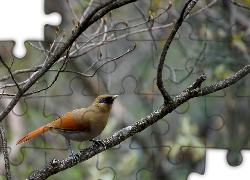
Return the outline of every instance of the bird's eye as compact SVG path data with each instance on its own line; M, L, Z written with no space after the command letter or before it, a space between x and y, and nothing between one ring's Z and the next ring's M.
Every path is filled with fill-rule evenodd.
M107 99L103 98L100 103L106 103L106 100Z

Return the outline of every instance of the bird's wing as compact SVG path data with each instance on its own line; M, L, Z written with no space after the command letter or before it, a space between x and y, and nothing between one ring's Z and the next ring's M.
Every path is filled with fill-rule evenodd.
M69 112L65 114L60 117L51 123L50 127L64 130L69 130L76 131L77 129L76 125L75 124L73 119L72 112Z
M85 124L81 121L81 124L77 123L77 120L74 114L75 112L79 111L78 109L73 111L72 111L65 114L60 117L56 120L51 123L50 127L55 128L62 130L69 131L88 131L90 130L90 126L89 123Z

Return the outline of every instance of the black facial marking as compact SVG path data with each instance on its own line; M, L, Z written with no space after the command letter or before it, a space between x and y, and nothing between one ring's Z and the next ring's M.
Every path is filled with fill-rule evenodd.
M104 98L99 102L102 103L112 104L114 100L113 97L106 97L108 98Z

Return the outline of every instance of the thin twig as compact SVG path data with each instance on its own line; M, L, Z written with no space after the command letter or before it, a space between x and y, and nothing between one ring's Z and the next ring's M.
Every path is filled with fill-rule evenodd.
M5 62L5 60L4 62L2 58L0 55L0 60L4 65L6 67L12 78L12 79L17 87L19 91L23 91L22 90L19 86L14 77L10 69L10 67L8 67L8 66ZM12 67L13 62L13 60L11 65Z
M41 49L45 49L42 44L40 40L38 43L39 44ZM44 57L47 58L48 57L45 50L43 51ZM46 63L46 59L45 60Z
M157 49L157 47L156 43L155 38L152 32L152 28L154 24L155 18L153 18L152 23L149 27L149 25L147 22L146 25L149 30L150 35L153 41L155 49ZM133 4L141 15L144 20L145 22L146 20L146 18L143 12L140 8L136 3L133 3ZM167 11L166 9L165 12ZM150 20L149 18L149 20L148 23Z
M41 51L45 51L49 53L49 51L45 49L40 48L32 43L28 41L27 42L27 43L36 49L40 50Z
M103 26L104 21L102 17L101 20L101 21L98 28L97 29L93 34L90 34L94 37L98 37L99 36L98 32L99 33ZM93 38L88 39L92 42L93 42ZM103 31L103 33L104 33L104 32Z
M3 90L0 96L0 99L6 94L4 93L6 88L3 88Z
M230 2L239 7L250 10L250 7L240 3L238 3L232 0L230 0Z
M80 22L82 22L84 18L85 18L89 11L94 1L95 0L90 0L90 2L88 6L84 12L80 20Z
M9 87L13 87L17 85L15 84L6 84L2 86L0 88L1 89ZM19 87L24 84L27 83L28 79L24 81L23 81L19 83L18 82Z
M207 5L200 9L194 13L190 14L188 17L189 18L198 14L205 10L217 2L217 0L215 0L213 1Z
M93 63L84 73L84 74L88 73L91 68L97 63L101 60L101 57Z
M26 69L18 70L13 72L12 75L15 75L24 73L35 72L41 68L43 66L41 65L28 69ZM11 76L11 74L9 74L5 76L1 78L0 77L0 82L8 80Z
M76 20L79 21L79 20L72 7L69 1L67 0L68 8L69 6L70 11Z
M155 19L156 19L162 15L166 12L168 11L166 10L164 10L164 11L156 16L156 17L149 20L145 20L144 22L139 23L132 26L127 26L124 28L114 29L102 32L103 33L97 34L96 32L91 35L95 35L93 37L79 47L79 49L75 50L69 54L72 58L72 55L79 51L81 49L85 48L89 46L94 46L96 47L92 47L91 50L101 45L112 42L125 37L135 34L145 32L152 30L164 28L169 27L173 25L173 23L171 23L168 25L166 25L158 27L149 27L146 29L144 29L136 31L122 35L118 37L116 37L108 41L102 41L98 43L100 44L95 43L87 46L90 42L91 41L92 41L100 36L104 35L111 32L115 32L127 30L129 29L130 30L137 27L145 24L151 21L155 21ZM73 57L78 57L83 55L86 54L86 50L84 53L79 54L76 56ZM103 20L101 18L101 24L97 31L97 33L100 28ZM114 34L110 35L113 36L113 35ZM89 51L88 49L87 51Z
M46 90L51 87L52 87L52 86L56 81L59 76L59 73L64 71L66 69L68 60L67 58L63 63L63 64L58 71L54 79L49 86L46 87L39 90L23 94L23 97L25 97L35 93L38 93L42 91Z
M85 74L86 73L81 73L74 71L69 70L65 70L65 72L70 72L74 73L88 77L92 77L97 73L100 68L109 63L113 61L115 61L119 59L129 53L133 51L134 49L135 51L136 46L135 45L133 49L129 49L126 51L126 52L115 58L113 58L107 61L98 67L93 74L89 75ZM89 71L88 69L87 71Z

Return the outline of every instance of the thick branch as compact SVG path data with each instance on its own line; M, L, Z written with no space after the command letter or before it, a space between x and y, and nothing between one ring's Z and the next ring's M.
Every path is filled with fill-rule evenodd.
M250 65L247 65L239 71L230 77L225 79L226 80L219 81L219 82L209 86L206 86L202 88L198 91L198 95L201 96L203 96L217 91L225 88L230 86L238 81L248 74L250 73Z
M192 98L206 95L218 91L231 85L235 83L241 79L249 73L250 73L250 65L246 66L235 74L228 78L224 80L214 84L201 88L200 84L207 78L203 75L200 77L190 86L179 95L174 98L173 101L168 104L163 104L161 107L135 123L119 131L112 136L102 141L105 143L106 148L101 145L94 145L81 151L77 154L80 158L80 162L83 162L104 151L119 144L123 141L132 136L142 131L159 120L165 116L170 113L179 106L187 101ZM74 161L73 157L68 157L67 159L61 160L54 159L50 162L44 167L40 170L35 172L34 174L29 177L29 179L45 179L54 174L77 165L77 162Z
M6 179L9 180L11 179L11 176L10 167L8 153L7 145L7 141L4 131L1 121L0 123L0 132L2 144L2 148L4 156L5 165L6 175Z
M166 90L163 84L162 75L163 68L165 59L169 48L172 41L185 18L190 12L197 2L199 0L189 0L185 5L182 11L180 16L172 30L165 44L161 55L159 65L158 63L157 76L157 85L162 94L164 98L165 104L167 104L172 100L170 96Z
M181 104L192 98L196 97L203 96L213 93L230 86L234 84L245 76L250 73L250 65L247 65L239 71L233 75L226 79L218 82L214 84L207 86L201 88L199 87L195 89L192 88L192 89L187 88L187 90L183 91L180 95L175 97L174 100L177 104ZM198 78L196 82L200 82L200 78ZM196 84L195 82L192 86L195 84ZM204 79L203 77L202 79Z

